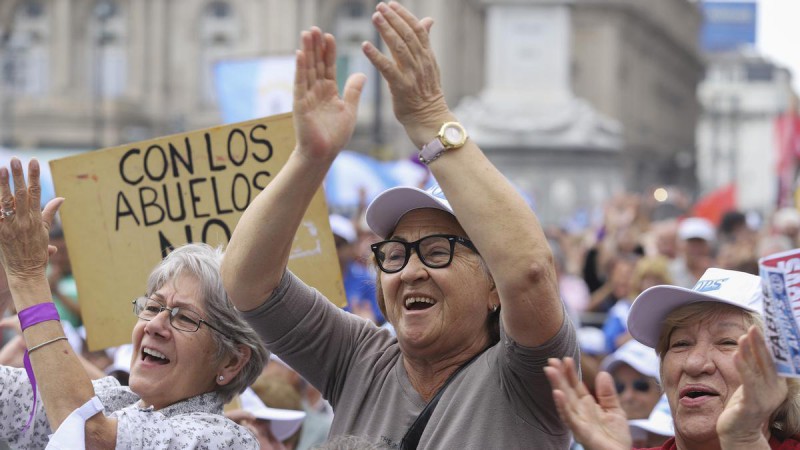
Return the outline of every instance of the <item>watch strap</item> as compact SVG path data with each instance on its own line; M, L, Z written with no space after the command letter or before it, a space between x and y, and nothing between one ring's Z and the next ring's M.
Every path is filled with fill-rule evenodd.
M423 146L419 153L419 159L423 164L427 165L440 157L444 153L446 149L441 141L441 139L437 136L431 141Z

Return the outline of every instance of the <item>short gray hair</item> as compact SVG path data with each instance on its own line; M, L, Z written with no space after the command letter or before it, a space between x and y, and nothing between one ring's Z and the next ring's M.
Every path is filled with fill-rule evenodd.
M220 362L229 357L243 357L237 345L241 344L250 348L251 354L249 359L242 369L230 383L218 387L217 391L225 404L256 380L268 360L269 354L256 333L235 309L224 288L220 272L220 266L223 256L222 248L214 248L204 243L190 243L177 248L167 255L151 273L148 280L146 295L150 296L166 284L182 275L188 275L197 279L199 294L204 302L203 306L207 320L222 333L212 332L213 339L216 346L215 361Z

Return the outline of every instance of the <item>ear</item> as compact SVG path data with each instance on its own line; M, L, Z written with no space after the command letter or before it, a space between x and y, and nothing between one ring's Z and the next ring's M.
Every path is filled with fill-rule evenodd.
M231 382L238 374L249 360L251 356L251 349L247 346L240 343L237 347L239 354L231 356L218 371L216 375L216 383L219 385L225 385ZM222 376L223 380L219 380L220 376Z
M491 313L495 306L500 305L499 293L493 278L490 274L489 277L490 286L488 300L488 308Z

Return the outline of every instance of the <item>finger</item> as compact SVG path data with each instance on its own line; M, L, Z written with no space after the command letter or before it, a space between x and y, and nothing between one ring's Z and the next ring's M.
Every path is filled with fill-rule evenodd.
M306 87L308 90L312 89L317 80L316 67L316 63L314 53L312 32L308 31L303 31L301 34L302 47L305 58L306 78Z
M414 34L398 15L384 4L378 4L378 10L373 16L373 23L376 28L389 49L395 62L400 67L413 67L416 65L415 56L419 51L419 43L414 37L410 43L405 40ZM405 34L401 35L401 30L397 29L402 26L405 25L406 29ZM416 53L412 48L412 44L417 51Z
M423 19L420 22L422 26L428 34L429 34L434 22L433 18L427 17ZM421 42L423 46L429 46L428 36L425 36L424 41L421 37L420 39L420 43Z
M350 75L344 87L343 99L348 106L352 108L357 109L362 91L366 81L366 76L361 73Z
M297 102L305 98L307 91L307 79L306 60L304 52L301 50L296 50L296 67L294 85L293 93L294 95L294 101Z
M326 32L323 40L325 49L324 56L324 75L326 79L336 81L336 44L334 36Z
M42 213L42 219L46 225L48 231L52 228L52 224L54 220L56 214L63 203L65 198L57 197L57 198L50 200L46 205Z
M595 391L598 402L601 407L606 410L621 410L621 406L615 388L613 379L609 373L602 370L596 377L595 386Z
M407 9L395 1L389 3L390 8L404 21L407 28L414 33L414 39L421 47L427 49L429 46L429 39L428 34L430 27L430 25L426 28L422 21L415 16ZM401 31L401 36L404 36L405 31ZM431 21L433 19L425 18Z
M574 359L570 357L566 357L564 360L564 364L567 372L567 377L569 382L571 386L579 397L589 394L588 390L585 385L580 378L577 369Z
M311 31L312 35L314 51L314 59L316 79L320 80L324 79L326 73L325 66L325 60L324 56L325 50L325 45L321 30L317 27L312 27Z
M28 173L29 181L28 193L29 195L31 212L41 212L41 195L40 172L40 166L38 161L36 158L32 158L29 163Z
M757 326L753 325L750 331L752 338L751 346L753 354L764 376L770 378L774 378L777 374L774 362L767 347L765 339L761 331Z
M380 52L373 44L366 41L362 43L362 51L372 64L388 82L390 86L400 82L399 76L399 72L393 61Z
M9 183L10 175L8 168L4 167L0 167L0 205L4 211L5 210L13 209L14 205L13 206L14 199L10 187Z
M11 173L14 183L14 206L15 210L18 215L27 214L28 210L28 201L27 186L24 175L21 161L17 157L12 157L11 162Z

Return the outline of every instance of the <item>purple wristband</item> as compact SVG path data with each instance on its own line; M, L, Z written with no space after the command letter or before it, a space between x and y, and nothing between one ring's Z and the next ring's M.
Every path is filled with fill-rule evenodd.
M18 317L22 330L44 321L54 320L59 322L60 318L54 303L48 302L34 305L18 312Z
M52 302L48 302L34 305L18 312L18 317L22 330L41 322L53 320L60 321L59 315L55 306ZM31 382L33 394L33 404L29 418L22 430L23 432L28 429L35 415L37 400L37 390L36 381L27 350L26 349L23 359L23 364L27 374Z

